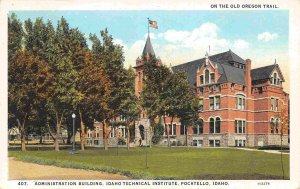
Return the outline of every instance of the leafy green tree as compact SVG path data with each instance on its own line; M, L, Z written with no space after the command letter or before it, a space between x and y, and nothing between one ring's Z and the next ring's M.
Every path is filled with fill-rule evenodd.
M14 58L9 62L8 75L8 91L9 111L10 117L13 117L15 119L20 131L21 135L21 145L22 151L26 150L25 144L26 126L27 122L32 115L38 104L40 100L47 96L47 89L51 81L52 77L51 73L49 72L49 68L46 62L43 61L31 54L30 52L22 50L18 52Z
M124 59L122 47L113 43L113 39L111 35L109 35L107 29L104 30L100 32L102 40L102 44L100 39L95 35L90 35L90 39L92 42L92 52L99 64L103 65L104 74L107 76L108 81L110 85L109 95L105 97L107 97L106 101L108 105L107 108L102 110L101 119L99 116L99 120L101 120L104 126L104 136L105 138L104 143L104 147L106 151L108 148L108 139L109 133L107 128L107 124L108 124L110 120L115 119L119 115L121 102L124 100L122 94L123 87L122 89L123 73L122 75L123 69L123 65Z
M199 119L199 112L198 114L199 106L199 100L195 93L194 89L193 88L189 88L186 92L185 90L185 100L182 100L182 102L180 110L178 112L177 116L180 120L181 124L185 126L186 140L186 147L188 144L187 139L188 133L188 128L194 126L198 123Z
M81 138L81 149L84 150L85 136L86 132L85 132L87 128L93 129L94 125L94 119L99 120L103 119L104 115L103 116L103 111L107 111L108 107L108 103L107 102L109 93L110 85L107 78L104 74L103 65L99 64L98 63L92 53L87 51L84 60L85 66L79 71L78 89L83 95L77 107L80 116Z
M167 78L164 86L164 90L161 97L161 101L163 105L163 110L167 116L171 118L170 121L171 126L173 123L174 118L178 116L184 107L186 102L187 102L189 95L187 91L191 90L190 89L189 83L188 83L185 72L180 71L182 72L177 72L173 73ZM170 146L169 128L170 127L166 125L166 116L164 116L164 121L165 125L167 128L168 146Z
M66 20L62 17L58 24L56 30L53 41L55 43L49 46L53 48L50 52L56 52L56 55L51 54L47 56L52 59L49 62L51 68L51 72L54 76L52 82L53 87L48 89L51 91L51 96L48 97L46 106L48 115L48 128L51 135L54 141L55 150L58 151L59 149L59 142L61 130L61 126L66 119L65 115L71 115L75 111L78 104L82 97L82 94L77 90L76 85L79 75L75 68L74 64L72 61L72 54L69 49L70 47L70 29L68 24ZM68 118L71 116L67 116Z
M155 56L150 55L150 58L144 57L143 56L144 66L144 77L145 75L144 85L141 94L140 102L142 109L146 114L150 120L151 129L150 133L151 133L155 126L155 118L157 117L161 117L166 115L166 107L164 106L165 102L164 103L165 100L163 94L166 89L166 82L170 76L171 74L171 70L165 66L163 65L158 65Z
M124 90L121 90L122 93L120 94L122 99L119 110L120 115L125 116L125 122L127 133L127 148L129 151L130 147L130 127L134 127L134 122L138 117L139 112L138 105L138 100L135 94L135 75L134 71L131 66L128 70L124 69L123 72L123 80L121 84L123 89Z

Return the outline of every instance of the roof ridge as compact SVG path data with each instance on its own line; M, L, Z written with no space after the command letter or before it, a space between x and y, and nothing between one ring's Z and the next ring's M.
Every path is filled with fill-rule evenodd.
M270 64L272 65L268 65L260 67L259 67L252 69L251 70L251 71L254 70L268 67L275 66L277 65L274 64Z

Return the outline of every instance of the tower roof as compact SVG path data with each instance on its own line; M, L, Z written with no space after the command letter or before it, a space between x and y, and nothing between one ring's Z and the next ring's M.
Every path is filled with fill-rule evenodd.
M155 53L153 47L151 43L149 33L147 39L147 40L143 50L143 55L147 55L147 54L155 56Z

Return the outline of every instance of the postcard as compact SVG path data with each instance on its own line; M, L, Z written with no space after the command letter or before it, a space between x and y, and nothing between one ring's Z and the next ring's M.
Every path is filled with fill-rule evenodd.
M1 97L2 121L1 144L1 188L187 188L299 188L299 134L298 129L299 81L299 15L300 3L296 1L225 1L149 1L145 2L135 1L6 1L1 2Z

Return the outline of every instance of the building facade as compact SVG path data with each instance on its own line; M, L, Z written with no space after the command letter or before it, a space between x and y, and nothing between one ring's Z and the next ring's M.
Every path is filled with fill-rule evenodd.
M282 84L285 80L278 64L274 64L254 69L251 68L251 59L244 60L230 50L222 53L210 56L207 53L204 58L178 65L171 68L173 72L181 70L186 72L190 86L195 89L199 98L199 125L192 127L187 127L179 122L176 118L172 125L168 124L170 137L171 135L171 144L176 145L184 145L186 142L186 133L188 145L199 146L209 146L213 147L224 146L254 146L277 145L281 144L281 130L283 133L283 144L288 146L288 129L282 129L281 117L283 116L280 110L285 111L284 116L288 116L289 104L289 95L283 89ZM136 95L139 96L143 87L143 61L138 57L136 61ZM151 42L148 36L142 55L144 56L155 55ZM160 144L167 144L166 135ZM143 112L140 117L145 120ZM157 64L162 64L159 58ZM167 124L171 120L167 117Z
M199 59L171 67L172 71L175 72L182 70L186 72L188 81L191 87L195 90L199 100L199 124L193 127L188 127L181 124L179 119L175 118L172 123L170 118L166 117L165 133L160 145L167 145L167 140L166 133L168 129L170 137L171 145L181 145L196 146L217 147L238 146L236 147L254 146L280 145L282 139L283 145L288 145L288 134L289 130L286 128L282 130L282 116L289 117L289 95L283 89L282 84L285 80L283 75L277 63L268 66L252 69L250 59L243 59L230 50L225 52L213 55L206 54L204 58ZM146 115L141 111L140 119L136 121L135 128L130 137L133 146L142 145L149 145L151 138L150 125ZM144 72L143 67L143 59L138 57L134 68L136 73L135 84L135 93L138 98L141 94L143 87ZM95 130L87 132L87 144L94 145L103 145L103 128L101 123L95 123ZM109 145L116 145L121 137L126 139L127 135L125 128L121 126L116 128L109 127L110 132ZM155 54L149 35L141 55L147 58ZM161 60L157 57L157 65L162 64Z

